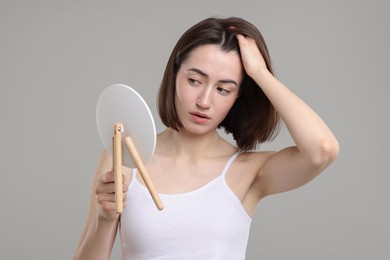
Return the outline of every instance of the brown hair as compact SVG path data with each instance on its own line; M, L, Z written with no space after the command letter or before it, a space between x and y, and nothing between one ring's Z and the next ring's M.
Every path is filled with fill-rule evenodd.
M209 18L196 24L184 33L177 43L172 52L168 61L158 94L158 111L162 121L165 125L178 131L182 126L176 111L175 102L176 88L175 84L177 72L179 71L181 65L188 57L191 51L200 46L210 44L218 45L223 50L227 52L234 51L240 54L238 42L236 38L237 33L254 39L260 50L263 56L269 71L274 74L267 46L259 30L252 24L242 18L232 17L227 19L213 18ZM255 148L257 144L273 139L277 134L279 127L279 117L277 112L269 100L254 80L244 73L242 82L240 88L240 94L224 120L220 123L219 127L223 127L227 133L231 133L236 142L238 147L242 150L247 150Z

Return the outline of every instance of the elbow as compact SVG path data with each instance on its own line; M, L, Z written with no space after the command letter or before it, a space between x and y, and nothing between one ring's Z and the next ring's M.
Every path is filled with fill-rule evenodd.
M331 163L332 162L336 160L339 154L339 144L336 138L332 138L332 139L326 142L325 141L322 147L324 148L322 149L326 159Z
M330 138L332 139L322 141L318 147L317 152L313 153L316 155L312 157L312 162L316 167L324 169L325 168L337 159L339 152L339 144L336 138Z

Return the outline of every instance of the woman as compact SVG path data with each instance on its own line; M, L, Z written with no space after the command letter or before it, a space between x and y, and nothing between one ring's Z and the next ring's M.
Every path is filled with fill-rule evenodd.
M268 51L263 38L257 28L245 20L235 17L226 19L209 18L195 25L180 38L169 59L159 92L158 101L159 114L167 129L158 134L155 154L146 166L165 207L163 211L157 211L136 170L124 169L124 185L125 208L121 216L115 213L114 180L110 155L103 151L96 173L88 219L74 259L109 259L118 227L120 226L123 259L244 259L251 220L258 202L266 196L294 189L307 183L319 174L338 156L338 142L327 126L313 110L274 77ZM250 151L258 144L273 138L278 129L279 117L283 120L296 145L276 152L270 151ZM237 144L233 145L220 137L217 130L220 126L232 134Z

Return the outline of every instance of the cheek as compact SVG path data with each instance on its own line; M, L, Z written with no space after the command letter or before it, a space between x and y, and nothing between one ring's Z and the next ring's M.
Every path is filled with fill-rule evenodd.
M185 87L182 82L181 83L178 79L176 82L175 100L175 104L177 112L178 113L180 114L183 109L182 108L189 103L188 92L186 95Z
M183 80L178 79L176 82L176 93L175 97L177 103L183 105L188 103L188 104L193 102L196 97L197 94L187 81L187 79L181 79Z
M176 91L175 97L176 103L178 100L182 100L184 95L182 94L185 92L183 88L184 88L184 84L183 80L182 80L178 77L176 80L176 89L175 93Z
M233 106L236 100L236 98L235 98L233 99L232 99L228 101L223 102L220 107L219 111L221 111L221 116L223 120L229 112Z

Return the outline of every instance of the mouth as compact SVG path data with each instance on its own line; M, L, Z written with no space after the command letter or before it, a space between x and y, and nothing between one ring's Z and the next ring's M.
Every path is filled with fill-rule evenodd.
M210 117L206 114L205 114L198 112L189 113L192 114L190 115L197 117L205 119L210 119Z
M190 113L191 117L193 121L199 124L204 124L208 122L211 118L206 114L201 113L197 112L192 112L194 113Z

